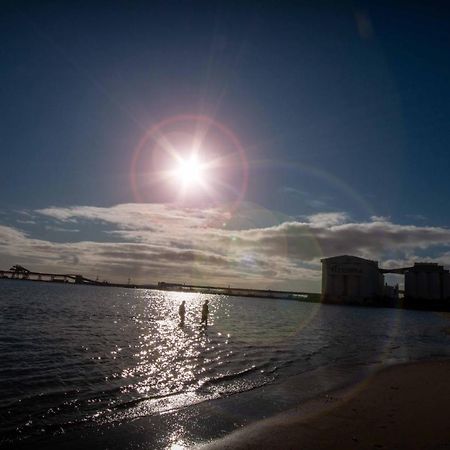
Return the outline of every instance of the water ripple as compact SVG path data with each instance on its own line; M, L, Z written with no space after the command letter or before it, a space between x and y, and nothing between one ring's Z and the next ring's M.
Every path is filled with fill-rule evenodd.
M434 313L377 309L344 308L278 300L229 298L222 296L210 296L210 326L206 329L199 324L201 307L206 295L170 293L142 290L53 285L0 280L0 409L0 435L11 440L62 429L93 421L110 421L161 413L203 401L252 389L274 381L276 377L293 375L332 364L366 364L371 362L416 359L432 354L450 356L450 336L441 330L448 328L448 318ZM187 307L185 327L178 325L178 306L183 299Z

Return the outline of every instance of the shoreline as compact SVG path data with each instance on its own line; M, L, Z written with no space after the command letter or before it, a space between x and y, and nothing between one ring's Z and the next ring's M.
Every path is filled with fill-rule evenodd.
M450 397L450 359L436 359L396 364L389 366L366 366L356 367L351 371L336 367L317 370L293 376L279 382L262 386L256 389L217 399L209 400L183 408L156 415L100 424L88 424L82 428L15 443L8 448L59 449L96 448L122 449L155 448L200 449L204 450L265 448L274 449L303 448L314 449L336 448L336 437L345 429L341 448L431 448L427 446L400 445L392 440L386 443L384 434L398 422L398 417L388 417L393 411L384 412L379 404L374 408L373 403L388 396L394 397L406 391L397 381L404 378L408 385L414 384L415 394L433 400L437 395L428 392L429 384L417 386L417 380L433 378L433 385L441 389L440 400ZM407 412L419 413L420 417L449 417L450 406L445 403L435 406L429 404L421 414L417 405L410 407L414 394L408 402ZM442 429L433 430L433 435L445 437L444 441L450 443L450 429L444 419L446 435ZM400 399L400 404L384 406L394 410L394 415L405 409L404 400ZM403 424L393 432L403 434L416 426ZM316 390L307 390L314 385Z
M394 301L381 298L379 300L366 303L356 302L336 302L323 299L320 293L311 293L291 291L276 291L241 288L227 288L219 287L211 290L197 289L175 289L163 288L158 285L132 285L117 283L106 283L102 282L88 283L78 283L58 281L48 281L31 279L0 277L0 280L19 281L31 283L41 283L51 285L78 286L108 288L153 290L163 292L190 294L223 295L228 297L255 298L274 300L282 300L314 304L320 304L336 306L370 308L379 308L422 311L427 312L450 312L450 302L447 300L442 301L426 300L410 300L398 299Z
M348 367L344 368L335 366L326 368L318 368L252 389L170 410L162 413L103 423L87 423L81 426L67 429L62 433L46 434L23 440L7 443L5 448L24 449L58 449L63 447L70 450L79 448L92 449L128 449L143 448L162 449L174 447L180 450L199 446L225 436L247 425L256 423L261 420L292 410L299 402L307 404L316 398L322 398L330 392L341 389L348 385L352 386L373 370L373 366ZM317 385L317 379L322 381Z
M357 384L323 394L305 402L295 408L256 422L233 432L224 437L196 447L201 450L236 449L332 449L336 448L357 449L375 448L396 449L439 449L450 448L450 429L448 425L450 412L450 382L450 359L430 360L403 363L381 368Z

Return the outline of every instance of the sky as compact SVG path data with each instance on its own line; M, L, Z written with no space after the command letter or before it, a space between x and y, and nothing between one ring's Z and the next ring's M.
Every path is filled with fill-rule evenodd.
M74 273L119 282L155 283L159 281L218 284L247 287L320 291L321 258L345 253L377 260L384 267L401 267L420 260L450 265L450 203L448 199L450 88L450 9L442 2L356 2L328 2L192 2L2 2L0 9L0 146L0 269L19 263L32 270Z

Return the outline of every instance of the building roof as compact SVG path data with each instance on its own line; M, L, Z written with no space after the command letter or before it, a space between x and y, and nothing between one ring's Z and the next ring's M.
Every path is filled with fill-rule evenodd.
M376 261L363 258L357 256L349 255L337 255L339 256L334 256L321 259L321 262L326 262L335 260L337 263L337 261L348 260L352 260L356 262L361 262L374 264L378 266L378 262Z
M409 271L416 272L447 272L448 274L449 270L444 269L444 266L437 264L439 263L419 262L415 262L413 267L409 268Z

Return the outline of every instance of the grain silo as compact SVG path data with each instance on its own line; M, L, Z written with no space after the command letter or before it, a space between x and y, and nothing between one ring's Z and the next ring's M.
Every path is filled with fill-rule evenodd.
M378 267L378 262L354 256L344 255L322 259L322 301L330 303L347 303L370 304L377 302L383 295L384 278Z

